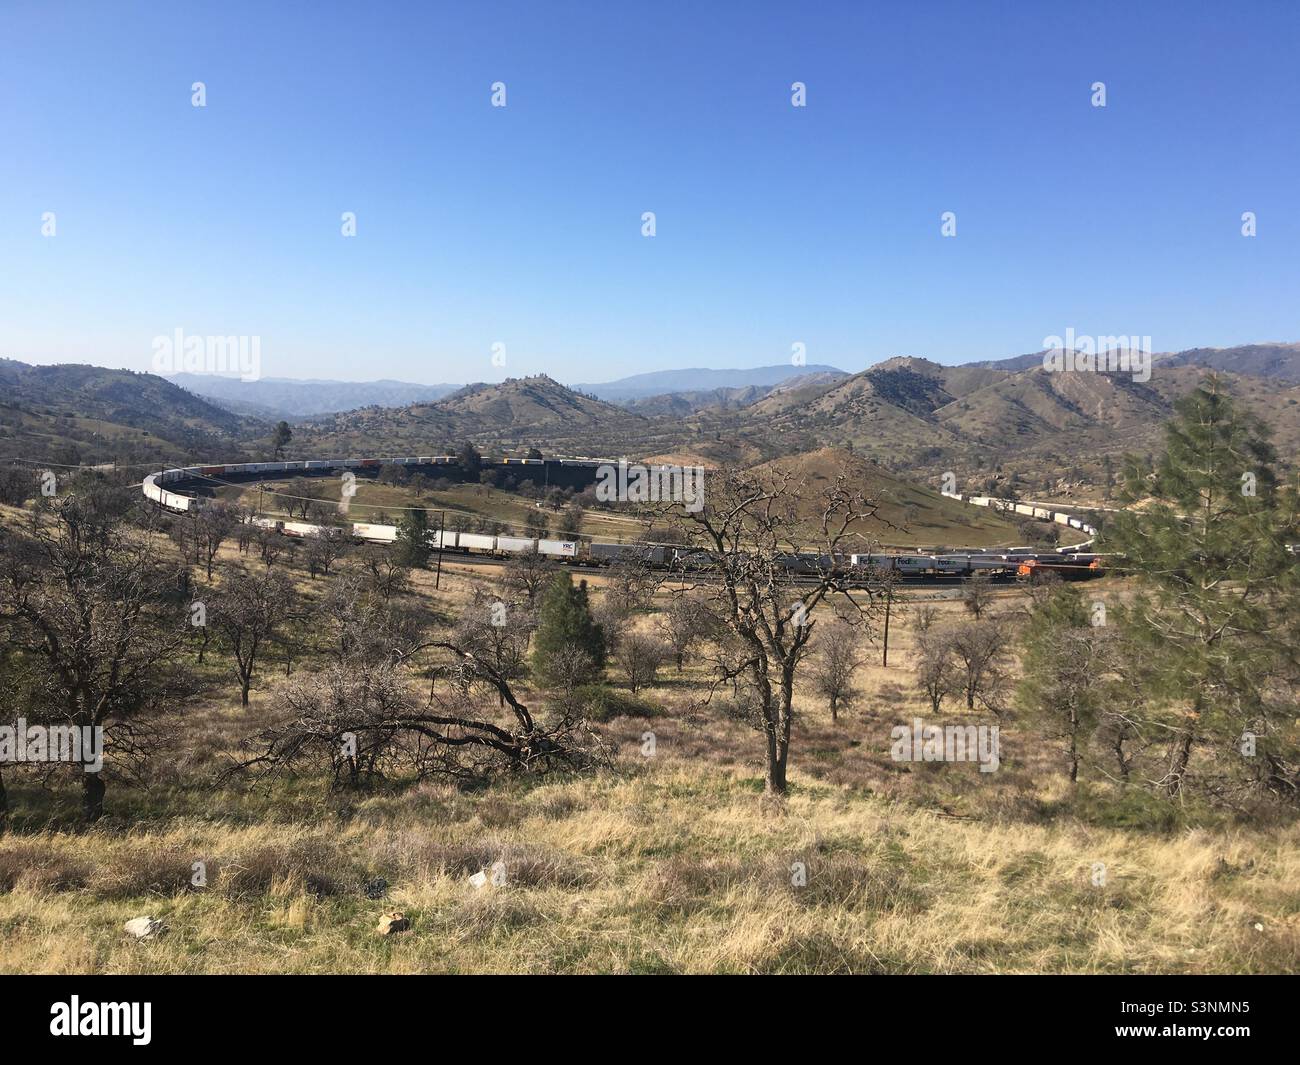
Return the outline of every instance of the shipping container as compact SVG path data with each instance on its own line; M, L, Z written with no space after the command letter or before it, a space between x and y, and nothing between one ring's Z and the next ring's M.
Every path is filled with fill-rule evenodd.
M354 523L352 527L353 535L364 540L375 542L392 543L396 540L397 527L392 525L368 523Z
M540 555L571 558L577 556L577 543L573 541L555 541L538 539L537 544L537 550Z

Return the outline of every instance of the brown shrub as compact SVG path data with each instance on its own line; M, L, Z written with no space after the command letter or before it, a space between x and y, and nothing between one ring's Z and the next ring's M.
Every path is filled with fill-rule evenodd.
M85 863L50 848L48 843L39 844L19 842L0 849L0 892L9 892L18 889L33 891L68 891L84 886L90 873Z

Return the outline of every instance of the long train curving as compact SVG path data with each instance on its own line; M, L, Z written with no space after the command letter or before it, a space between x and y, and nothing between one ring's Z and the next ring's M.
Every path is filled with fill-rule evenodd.
M851 572L892 571L901 577L920 579L965 577L981 571L996 575L1028 576L1051 571L1069 579L1099 575L1101 558L1087 551L1097 530L1076 516L1037 505L990 497L943 493L946 497L1072 528L1088 536L1083 542L1047 553L1028 548L997 552L963 551L939 554L874 553L832 557L808 552L790 552L780 558L792 573L815 574L838 568ZM372 477L382 466L397 465L442 476L457 465L454 457L426 456L404 458L311 460L184 467L163 470L146 476L141 484L144 496L164 509L182 514L202 505L204 497L194 493L212 485L239 485L294 476L331 476L349 472ZM550 539L458 532L444 529L429 532L429 544L433 549L502 558L534 552L563 561L599 566L621 561L636 561L657 567L704 569L712 563L706 551L656 543L617 543L571 539ZM391 544L397 539L397 526L356 521L342 526L326 526L254 516L251 522L291 537L303 538L342 531L359 541ZM518 472L535 473L543 466L548 484L555 469L555 482L593 483L602 459L504 459L499 465L513 474L515 467L535 467Z

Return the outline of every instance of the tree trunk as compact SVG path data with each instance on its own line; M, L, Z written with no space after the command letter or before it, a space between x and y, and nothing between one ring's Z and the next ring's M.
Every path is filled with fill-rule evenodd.
M1117 759L1118 770L1122 779L1127 780L1129 776L1129 767L1128 762L1125 756L1123 747L1124 741L1122 733L1116 737L1112 747L1113 751Z
M0 834L4 833L8 823L9 812L7 796L2 775L0 775Z
M1068 752L1069 764L1069 779L1072 784L1077 784L1078 779L1079 759L1077 737L1079 729L1079 719L1077 709L1072 705L1070 711L1070 731Z
M777 753L774 738L769 744L766 780L766 792L770 795L784 796L787 789L787 758Z
M831 697L830 702L830 707L833 723L838 722L837 709L837 697Z
M783 746L780 742L778 734L779 720L773 720L774 714L768 717L764 731L766 743L766 765L765 788L768 795L784 795L786 791L786 768L788 745Z
M1167 795L1174 796L1181 794L1183 784L1195 740L1195 726L1189 726L1178 745L1166 788Z
M83 797L82 806L83 818L89 823L97 822L103 816L103 804L105 789L105 785L99 773L83 773Z

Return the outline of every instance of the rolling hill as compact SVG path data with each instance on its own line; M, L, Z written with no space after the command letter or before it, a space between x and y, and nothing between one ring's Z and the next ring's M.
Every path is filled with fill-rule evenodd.
M658 422L610 403L576 392L543 375L465 387L435 403L420 403L398 408L371 407L312 420L298 430L299 446L315 454L413 454L466 440L510 454L532 446L563 454L620 455L632 447L649 446L661 428Z
M0 455L76 463L165 459L169 461L241 455L241 444L267 435L268 424L224 410L156 375L80 364L37 366L0 358Z
M1011 546L1022 541L1016 524L999 513L964 504L893 473L859 455L837 448L826 448L773 460L755 467L760 474L792 473L794 482L806 489L805 516L814 527L818 519L817 500L822 489L832 484L837 476L844 474L850 485L878 503L877 520L868 523L869 536L890 547L972 547Z

